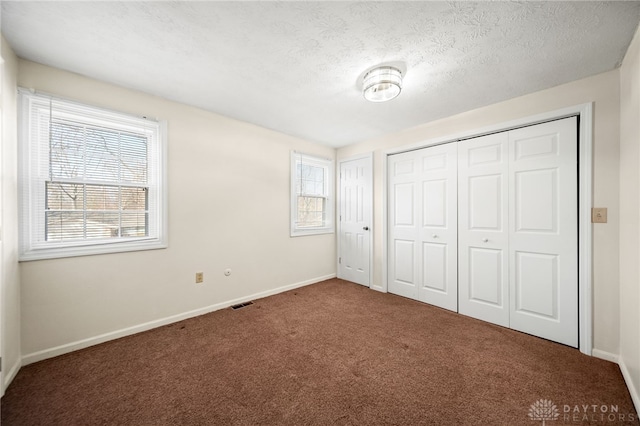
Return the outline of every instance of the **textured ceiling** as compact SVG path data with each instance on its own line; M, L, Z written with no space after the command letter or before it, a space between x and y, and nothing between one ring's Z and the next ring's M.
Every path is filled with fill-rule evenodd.
M336 147L346 145L616 68L622 60L640 20L640 2L208 2L23 2L2 0L2 32L20 57L202 108L279 131ZM367 103L360 94L363 74L378 64L395 64L405 75L403 91L398 98L383 104Z

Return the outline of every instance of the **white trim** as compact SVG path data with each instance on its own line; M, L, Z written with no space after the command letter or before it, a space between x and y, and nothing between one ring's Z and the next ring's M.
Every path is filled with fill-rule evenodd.
M579 289L579 343L580 351L587 355L592 355L593 343L593 303L592 280L593 263L592 244L592 236L593 230L591 220L593 181L593 106L591 102L580 106L578 113L580 117L579 140L579 187L578 194L579 222L578 239L579 269L578 273Z
M387 164L389 155L405 152L445 143L463 140L488 134L506 131L517 128L577 115L580 117L579 126L579 228L578 232L579 270L579 342L580 352L592 356L593 306L592 281L592 227L590 214L592 205L593 173L593 103L586 103L518 119L452 135L419 142L406 146L383 151L383 263L382 286L375 289L384 292L388 291L387 263L388 227L388 175Z
M592 356L601 359L612 362L618 364L619 364L619 355L605 351L600 350L594 348L592 351Z
M167 122L163 120L153 120L77 102L18 88L18 140L19 144L18 157L18 202L20 222L19 233L19 261L25 261L144 250L160 249L168 247L168 236L167 131ZM43 198L33 186L47 179L38 161L40 145L32 140L32 123L35 111L43 108L51 114L51 103L57 104L56 116L68 116L78 119L83 123L143 134L154 142L149 144L154 154L148 153L148 185L151 193L157 200L156 208L149 210L149 222L156 231L154 235L141 238L128 238L55 242L44 241L42 236L34 235L44 207ZM83 183L91 183L86 180L69 179L70 182Z
M335 196L334 179L335 171L334 160L294 151L291 151L290 174L290 237L295 237L324 234L333 234L335 231ZM328 191L324 197L326 201L325 212L325 221L324 226L311 228L300 228L296 226L298 213L297 200L297 183L295 179L297 175L297 162L303 159L309 163L326 169L325 178L325 183Z
M21 359L22 358L18 357L15 362L8 371L8 372L4 374L2 386L3 386L2 391L3 396L6 389L7 389L14 379L22 366Z
M388 289L388 229L388 205L389 201L388 194L388 156L391 155L389 150L383 153L382 164L382 182L383 186L382 197L383 206L382 211L382 227L383 231L382 240L382 282L380 286L376 285L372 286L372 288L383 293L387 293Z
M341 226L342 221L339 219L341 208L342 195L341 190L341 167L342 163L364 159L367 159L370 167L370 173L367 177L369 180L369 194L371 201L371 207L367 213L369 220L370 235L369 244L369 287L372 288L373 284L373 269L374 265L373 261L374 233L374 228L373 224L374 218L374 173L373 152L369 152L339 159L336 169L337 180L337 186L336 191L337 195L336 200L337 209L335 215L338 219L336 220L337 224L337 250L336 267L338 278L340 278L340 264L338 259L342 257L341 248Z
M390 149L383 151L384 156L415 150L435 145L458 141L511 130L525 126L529 126L541 123L586 113L592 110L592 103L587 103L556 110L546 113L539 114L492 125L473 130L452 134L447 136L430 139L399 147Z
M637 390L635 386L630 373L622 357L613 353L608 352L593 348L592 352L592 356L601 359L615 363L619 366L620 370L633 402L636 410L636 412L640 412L640 395Z
M22 365L25 366L43 360L68 353L112 340L131 335L169 324L206 314L215 311L237 304L266 297L308 285L335 278L337 274L331 274L318 277L269 290L218 303L201 308L155 320L111 332L106 333L81 340L42 350L30 353L22 356Z
M622 357L619 357L618 363L619 367L628 389L635 407L636 411L640 413L640 395L634 384L631 374L628 369Z
M168 247L167 238L161 239L122 241L99 244L73 246L53 248L33 249L25 252L20 256L19 261L24 262L38 260L51 259L114 253L119 253L148 250L163 249Z

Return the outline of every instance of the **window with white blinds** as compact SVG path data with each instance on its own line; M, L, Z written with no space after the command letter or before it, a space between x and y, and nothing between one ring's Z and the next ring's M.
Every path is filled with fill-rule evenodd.
M303 154L292 152L291 157L291 236L296 236L329 233L334 232L333 207L333 161Z
M19 94L20 110L20 260L28 260L149 249L166 247L166 221L164 185L164 169L165 147L161 123L155 121L100 109L34 93L21 89Z

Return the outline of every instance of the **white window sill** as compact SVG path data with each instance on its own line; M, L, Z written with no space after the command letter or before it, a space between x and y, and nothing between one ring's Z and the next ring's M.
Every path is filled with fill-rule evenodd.
M333 228L325 228L321 229L299 230L292 230L290 236L293 237L308 236L313 235L332 234L335 232Z
M169 244L165 241L155 240L146 240L144 241L134 241L114 243L107 243L77 246L36 248L27 250L19 255L19 262L49 259L72 257L95 255L148 250L161 249L167 248Z

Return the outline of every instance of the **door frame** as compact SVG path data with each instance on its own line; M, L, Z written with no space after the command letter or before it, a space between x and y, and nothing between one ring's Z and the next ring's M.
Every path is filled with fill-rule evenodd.
M373 277L373 251L374 229L373 216L374 204L373 171L373 152L369 152L339 159L337 162L336 172L337 176L336 180L337 184L336 193L338 194L336 206L337 205L336 217L338 218L337 223L337 252L336 265L337 277L341 279L341 267L340 260L342 256L342 243L341 239L342 233L342 222L340 217L340 213L342 205L341 174L341 169L342 163L365 159L369 166L369 173L366 177L369 183L369 194L371 201L371 205L369 211L365 212L368 217L370 232L369 245L368 249L369 253L369 283L368 287L372 289Z
M579 116L578 137L578 224L578 317L579 351L591 357L593 346L593 291L592 286L593 252L592 248L593 228L591 221L593 178L593 103L590 102L492 125L439 138L429 139L414 144L383 151L383 194L382 224L383 228L382 255L382 286L371 286L375 289L386 293L388 289L388 179L388 157L391 155L441 144L454 142L509 130L573 116Z

